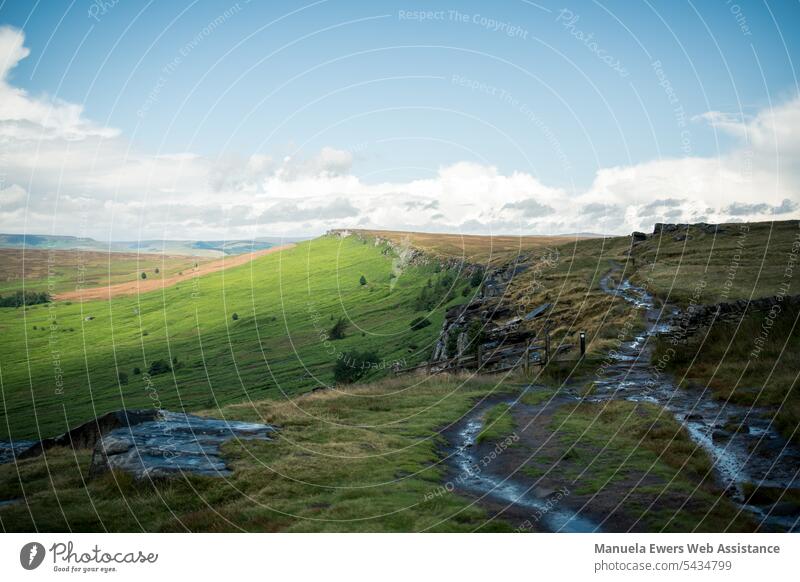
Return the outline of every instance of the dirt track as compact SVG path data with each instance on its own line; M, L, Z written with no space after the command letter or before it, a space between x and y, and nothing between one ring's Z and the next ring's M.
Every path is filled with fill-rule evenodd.
M100 287L90 288L56 294L54 299L58 301L75 301L108 300L115 297L145 293L172 286L182 281L190 280L194 277L201 276L245 264L258 257L289 249L295 246L294 244L287 244L255 252L228 257L222 259L201 264L196 268L184 273L163 278L153 279L143 279Z

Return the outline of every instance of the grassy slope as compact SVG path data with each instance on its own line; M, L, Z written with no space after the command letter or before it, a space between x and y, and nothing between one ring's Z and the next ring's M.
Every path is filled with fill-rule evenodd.
M554 304L547 321L553 325L551 335L554 347L562 342L577 345L579 331L587 331L587 350L590 355L599 355L609 348L625 323L629 322L637 330L640 326L639 318L622 299L612 297L600 290L598 286L601 278L613 265L626 260L625 253L631 244L629 237L581 240L559 247L557 254L550 253L532 267L518 275L508 289L510 299L523 314L544 303ZM528 324L533 327L540 326L544 320L540 319Z
M24 252L20 249L0 249L0 272L4 273L0 285L0 296L23 288L23 281L26 290L56 293L75 290L79 285L85 288L102 286L134 280L144 271L150 279L173 275L185 270L189 270L196 264L210 259L187 256L153 254L115 253L91 251L29 249ZM154 272L154 268L159 268L159 275Z
M268 401L230 406L209 412L229 418L264 420L281 426L277 441L230 443L225 450L236 471L229 479L192 477L151 484L134 483L125 474L110 474L90 481L86 473L90 455L88 451L52 450L43 458L20 461L18 474L15 465L0 465L0 499L26 498L28 502L0 508L0 525L4 531L141 531L235 531L471 531L482 527L488 516L468 501L441 488L444 472L439 455L437 431L469 411L472 402L497 388L493 378L461 380L453 377L414 378L412 386L406 377L335 391L319 392L287 402ZM493 530L510 531L510 526L496 520L489 525Z
M5 337L0 352L3 404L6 414L0 430L0 439L10 433L16 438L48 436L112 409L160 405L170 408L202 409L248 399L279 398L330 383L336 355L353 348L373 348L389 365L392 360L406 359L409 364L425 359L441 324L441 308L431 316L432 325L412 333L407 323L420 313L414 312L413 301L422 285L433 275L432 268L406 268L393 280L388 276L398 268L380 248L350 239L323 237L278 254L262 257L244 266L195 279L158 292L81 304L60 302L23 309L0 308L0 332ZM144 375L134 375L135 366L145 371L153 360L177 358L182 365L171 373L154 376L150 385ZM326 346L320 338L340 315L351 321L346 338ZM63 378L63 393L59 394L55 374ZM118 371L128 375L128 384L118 382ZM359 285L360 275L365 275L368 285ZM459 292L454 302L465 300Z
M685 305L693 298L701 282L705 284L697 302L709 304L745 298L756 298L776 295L783 280L789 255L800 234L800 221L786 221L721 225L725 232L721 234L708 234L694 227L680 233L690 235L686 241L674 240L674 233L655 236L637 246L634 255L636 272L634 279L641 281L649 279L652 288L661 298L677 304ZM795 276L791 282L790 294L800 294L800 278Z
M777 222L725 225L727 234L716 235L704 233L693 227L688 232L692 240L676 242L672 235L651 239L636 249L635 257L638 268L635 279L650 280L650 287L661 297L684 306L691 301L708 304L783 294L800 295L800 279L797 275L797 262L800 258L800 221ZM694 382L709 387L717 398L750 406L765 407L783 434L800 442L800 395L796 386L800 367L800 327L796 324L800 315L797 311L783 309L771 324L762 313L754 313L734 323L718 323L691 338L686 345L675 346L675 353L670 353L671 346L664 341L659 342L656 357L662 359L679 380ZM762 352L755 358L751 354L765 324L770 326Z
M542 250L568 244L582 237L570 236L524 236L502 235L471 235L373 230L357 230L351 232L357 232L367 237L380 237L396 244L406 244L422 250L430 255L448 258L455 258L478 264L501 264L514 259L518 255Z

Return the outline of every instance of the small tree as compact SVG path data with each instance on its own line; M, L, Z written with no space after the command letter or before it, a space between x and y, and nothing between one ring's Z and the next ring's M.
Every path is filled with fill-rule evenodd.
M347 327L347 321L340 317L331 329L329 334L331 339L336 340L343 339L345 336L345 331Z
M360 280L360 285L364 286L365 285L367 284L367 281L364 275L361 275Z
M431 325L431 322L425 317L417 317L410 322L410 328L415 331Z
M334 367L334 378L337 383L341 383L348 384L353 383L360 379L372 369L376 367L379 361L377 354L371 351L362 352L356 351L343 354L337 361Z
M170 364L166 360L160 359L152 362L149 367L148 372L151 376L153 376L161 374L166 373L172 370Z
M147 277L146 272L142 272L141 275L141 279L145 280Z
M470 276L470 284L473 288L478 286L482 283L484 275L483 270L478 269Z
M159 274L160 272L159 268L157 266L154 270L155 274Z

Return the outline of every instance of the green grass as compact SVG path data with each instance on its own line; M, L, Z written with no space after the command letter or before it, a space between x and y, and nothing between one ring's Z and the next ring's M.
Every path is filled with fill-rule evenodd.
M620 510L642 519L646 531L693 531L753 530L747 516L730 523L737 510L715 485L710 460L703 450L693 443L672 414L657 405L624 401L613 401L606 403L585 403L564 406L552 417L551 428L558 433L565 455L552 471L561 478L571 480L570 489L579 495L606 494L621 501ZM675 499L688 500L686 506L680 511ZM528 467L529 474L535 474L541 467Z
M268 401L230 406L209 412L229 418L264 421L280 426L277 441L267 442L252 441L226 445L225 452L235 472L229 479L193 477L138 484L125 474L108 474L91 480L87 475L90 452L53 449L43 458L23 460L17 465L0 465L0 499L25 498L28 502L0 508L0 525L4 531L232 531L240 528L249 531L482 531L488 515L470 501L442 489L444 471L438 451L441 443L435 432L469 411L474 400L496 390L496 379L485 377L479 379L436 376L410 384L407 378L386 379L373 384L311 394L291 401ZM510 526L495 519L486 528L495 531L511 531Z
M658 341L655 358L662 360L683 385L694 383L709 387L716 398L743 405L766 409L780 431L788 438L800 444L800 387L797 382L800 369L800 326L796 325L800 314L797 309L785 306L763 337L766 313L748 313L739 323L719 322L688 339L687 343L675 345L663 338ZM755 339L765 337L760 353L754 355Z
M476 437L476 443L479 444L485 441L495 441L506 437L513 433L515 427L509 404L505 403L501 403L494 406L487 411L483 419L484 427Z
M697 302L710 304L752 297L756 298L776 295L783 282L788 259L794 245L800 244L800 220L721 225L725 233L710 234L694 227L689 228L687 240L674 240L674 233L654 236L636 247L633 254L635 271L633 278L640 282L649 280L651 290L663 299L684 306L694 298ZM800 278L793 277L788 294L800 294Z
M209 409L235 402L276 398L308 391L331 382L334 363L341 354L353 349L373 349L383 359L365 380L385 374L394 360L411 365L426 359L441 326L445 306L439 306L430 316L432 325L414 332L408 322L424 313L415 311L414 300L428 279L438 277L431 267L406 267L392 280L389 275L399 270L384 247L364 244L352 238L323 237L278 254L263 256L246 265L196 278L156 292L82 304L61 302L22 309L0 308L0 373L4 414L0 429L0 438L50 436L113 409L155 406L186 410ZM133 372L136 367L145 372L152 361L161 359L180 362L171 372L149 378ZM340 316L350 321L345 339L326 342L324 336ZM118 381L119 373L127 374L127 384ZM459 293L449 305L466 300ZM363 274L369 284L358 283Z

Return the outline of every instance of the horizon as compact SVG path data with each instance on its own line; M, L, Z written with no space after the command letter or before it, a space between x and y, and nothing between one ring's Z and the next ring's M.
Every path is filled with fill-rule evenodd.
M579 3L569 9L549 2L486 6L480 3L370 6L324 0L310 4L256 5L250 3L137 6L127 3L95 3L59 13L16 1L4 2L0 22L0 154L2 161L0 228L111 240L213 240L253 238L266 229L274 236L316 236L334 227L476 234L548 235L587 232L621 235L661 222L722 222L799 218L800 86L791 64L800 58L794 37L782 35L779 23L800 19L800 5L780 5L764 12L756 2L741 2L744 22L726 5L691 6L662 2L645 5ZM153 18L166 24L160 31L146 25Z

